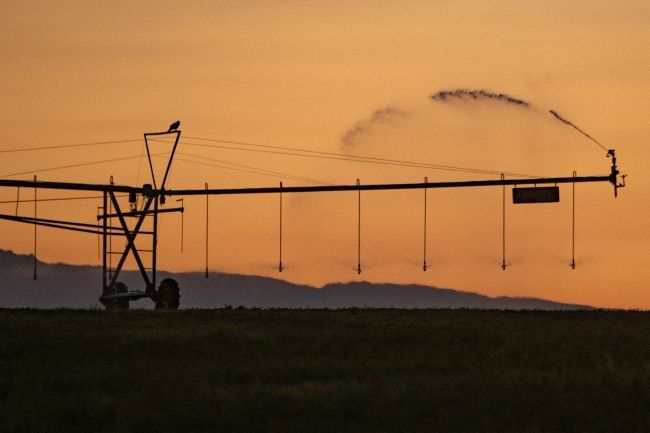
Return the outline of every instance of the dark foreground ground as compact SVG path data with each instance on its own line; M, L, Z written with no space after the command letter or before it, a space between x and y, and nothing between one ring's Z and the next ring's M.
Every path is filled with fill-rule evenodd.
M531 312L463 310L254 310L225 309L172 311L76 311L0 310L0 431L26 431L194 432L201 431L248 432L290 431L517 432L650 432L650 313L601 311Z

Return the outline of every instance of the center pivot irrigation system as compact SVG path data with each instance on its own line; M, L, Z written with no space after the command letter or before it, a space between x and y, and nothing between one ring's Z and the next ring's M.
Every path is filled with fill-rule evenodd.
M209 189L207 182L204 189L166 190L165 185L181 133L176 122L168 131L143 134L145 141L153 183L137 187L115 185L112 180L110 184L94 184L38 181L35 175L34 181L16 180L0 180L0 187L17 187L19 198L20 188L34 189L34 217L0 214L1 219L33 224L35 231L34 241L36 246L36 225L101 235L103 242L103 288L100 302L108 309L128 308L130 300L149 298L153 300L157 309L176 309L179 305L179 288L177 282L170 278L164 279L156 290L156 264L158 233L158 214L184 211L184 207L160 208L166 201L167 197L178 196L205 195L207 199L211 195L244 194L280 194L280 262L278 268L282 273L282 194L335 191L358 191L360 204L360 191L424 189L425 216L424 269L426 272L426 190L432 188L503 186L503 258L502 269L506 270L505 253L505 186L513 186L513 203L539 203L560 201L558 184L573 183L575 196L575 184L587 182L608 182L613 185L615 198L620 187L625 187L625 174L619 184L615 150L609 150L607 154L612 163L610 174L601 176L576 176L575 171L572 177L508 179L502 174L499 180L484 180L445 182L428 182L426 177L422 183L374 184L362 185L359 180L353 185L335 185L283 187L281 182L279 187L227 189ZM97 225L84 223L38 218L36 194L37 189L85 191L103 192L103 205L100 209ZM164 136L175 136L173 147L161 183L157 184L148 143ZM133 255L145 284L145 290L129 291L125 285L116 281L129 254ZM126 238L126 246L122 252L113 251L112 239L115 235ZM150 249L136 248L135 240L138 235L150 237ZM121 209L116 194L128 194L130 209L126 212ZM143 230L143 224L147 218L152 218L151 230ZM144 265L141 253L149 254L149 268ZM126 217L136 218L135 226L130 230ZM120 255L118 266L112 267L112 255ZM144 201L141 209L137 210L138 196ZM36 253L34 259L34 279L36 279ZM357 270L361 273L359 236L359 262ZM575 254L570 267L575 268ZM206 278L208 277L206 244ZM575 203L574 199L574 224L575 228ZM519 187L522 185L534 185L531 187Z

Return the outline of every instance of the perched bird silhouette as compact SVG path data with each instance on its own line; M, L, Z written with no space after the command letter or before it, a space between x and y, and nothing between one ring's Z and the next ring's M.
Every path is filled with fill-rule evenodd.
M171 125L170 126L168 131L166 132L171 132L177 130L180 125L180 121L177 121Z

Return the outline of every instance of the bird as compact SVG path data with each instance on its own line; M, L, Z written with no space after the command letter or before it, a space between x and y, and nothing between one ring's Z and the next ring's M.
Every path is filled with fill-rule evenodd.
M179 127L180 125L180 121L176 121L176 122L170 125L168 132L176 131Z

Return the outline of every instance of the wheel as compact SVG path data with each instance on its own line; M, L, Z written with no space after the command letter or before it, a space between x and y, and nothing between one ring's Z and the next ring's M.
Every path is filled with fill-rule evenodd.
M105 299L102 300L100 297L100 301L104 304L106 309L108 310L129 309L129 303L130 299L126 297L123 298ZM113 287L111 292L106 293L109 295L123 293L128 293L128 288L124 283L120 282L116 282Z
M155 309L179 309L179 300L180 296L178 283L173 278L165 278L160 284L158 289L153 297L155 304Z

